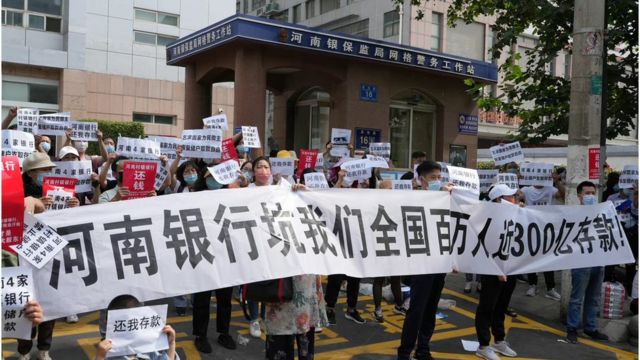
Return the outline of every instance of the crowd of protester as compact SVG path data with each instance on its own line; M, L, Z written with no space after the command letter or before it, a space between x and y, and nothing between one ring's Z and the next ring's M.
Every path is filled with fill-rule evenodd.
M362 279L336 274L328 276L324 290L319 275L302 275L293 277L295 301L275 304L247 301L250 335L259 338L266 333L265 355L269 359L293 359L296 347L298 359L313 359L315 333L328 326L337 326L337 302L341 289L346 285L346 306L343 312L344 318L357 324L365 323L357 304ZM113 138L104 136L98 129L97 134L100 155L88 155L86 142L73 141L68 133L60 150L56 154L49 136L36 136L35 151L24 160L22 172L26 210L32 213L51 211L52 198L43 193L43 178L56 166L53 161L69 161L92 160L92 192L81 193L67 201L68 208L126 200L130 190L123 185L123 165L127 158L116 153L116 144ZM405 316L397 359L431 359L430 342L435 327L438 305L446 280L446 274L428 274L406 277L373 278L374 320L384 322L382 310L382 288L386 284L390 285L393 301L393 313ZM210 191L272 185L288 181L292 191L305 190L304 176L286 179L271 172L270 158L264 156L250 157L250 152L242 143L242 136L237 134L233 138L241 164L237 180L229 185L218 184L207 167L218 164L221 160L183 158L181 146L177 148L167 179L161 187L146 195L150 197L176 193ZM518 356L507 342L504 324L505 315L518 315L508 306L516 287L517 276L498 276L466 274L465 292L470 293L475 283L479 298L475 319L476 332L480 345L475 355L487 359L498 359L498 354L509 357ZM637 264L628 264L621 278L613 265L605 270L601 267L572 270L571 294L567 319L567 340L576 343L580 321L584 319L584 334L596 340L608 339L597 328L596 318L602 281L621 280L630 295ZM242 295L233 288L223 288L175 297L173 301L176 314L184 317L192 307L192 331L195 347L202 353L213 352L208 333L211 297L215 291L217 343L227 349L236 349L236 342L230 333L232 301ZM563 169L557 169L553 176L554 186L529 186L514 190L503 184L495 184L480 198L497 203L508 203L523 207L563 203L567 191L562 178ZM414 191L451 191L453 184L442 182L442 165L427 158L424 152L417 151L412 156L413 171L407 172L401 179L412 180ZM624 227L637 261L638 221L638 189L618 189L618 175L611 173L601 201L620 200L630 216ZM332 144L327 142L324 153L324 173L331 188L347 188L390 189L390 182L382 178L380 169L373 169L370 179L347 183L339 159L330 155ZM27 317L34 323L32 338L37 338L38 359L49 360L55 320L43 322L41 309L37 302L31 300L25 309ZM576 188L581 205L591 205L599 202L596 197L597 186L585 180ZM175 331L168 325L162 330L168 336L170 348L162 353L147 354L149 359L178 359L175 348ZM113 299L107 310L132 308L142 305L134 296L123 294ZM111 340L105 339L104 326L106 311L101 313L101 334L103 338L97 345L96 359L104 359L111 348ZM561 297L556 288L554 272L545 272L546 297L559 302ZM519 278L529 284L525 295L533 297L538 293L538 274ZM29 359L33 341L18 340L19 359ZM17 257L3 250L3 266L17 266ZM500 169L504 172L519 174L518 164L510 163ZM295 152L285 150L269 154L275 157L296 157ZM410 303L402 289L403 285L410 287ZM78 317L74 315L65 319L71 323L78 322ZM164 156L159 159L166 166L168 159ZM7 128L10 121L4 120L2 128ZM15 115L15 109L11 109L8 119ZM302 174L314 171L306 168ZM637 298L634 306L637 313Z

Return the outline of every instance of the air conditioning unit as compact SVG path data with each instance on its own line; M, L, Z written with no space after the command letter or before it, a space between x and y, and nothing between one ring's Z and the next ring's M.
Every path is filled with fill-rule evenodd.
M269 3L264 7L265 9L264 14L268 16L271 15L272 15L279 11L279 4L277 3Z

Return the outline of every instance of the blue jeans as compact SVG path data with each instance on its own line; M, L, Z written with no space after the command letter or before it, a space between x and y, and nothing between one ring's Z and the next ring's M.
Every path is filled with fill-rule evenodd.
M593 267L589 268L571 269L572 277L572 287L567 316L567 331L577 331L581 324L580 322L582 317L582 324L585 331L593 331L597 330L597 323L596 319L598 311L604 272L603 267Z
M247 303L249 315L252 321L258 320L260 317L265 318L265 313L266 309L264 305L259 302L253 301L248 300Z

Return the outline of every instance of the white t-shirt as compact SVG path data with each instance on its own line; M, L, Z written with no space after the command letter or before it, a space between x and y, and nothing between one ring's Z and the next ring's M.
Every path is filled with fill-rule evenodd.
M525 197L525 203L527 206L546 205L552 205L554 197L558 191L558 189L552 186L545 186L539 189L532 186L528 186L521 189L521 190Z

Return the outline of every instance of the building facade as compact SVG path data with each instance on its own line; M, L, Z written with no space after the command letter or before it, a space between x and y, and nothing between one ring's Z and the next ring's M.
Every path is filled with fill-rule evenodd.
M119 121L138 121L144 123L146 134L179 136L184 126L184 69L167 65L165 57L165 45L233 13L222 13L218 0L116 0L104 1L82 0L2 0L2 110L4 116L10 106L39 108L43 112L69 111L73 119L93 119ZM233 98L227 97L228 87L223 84L216 89L216 104L212 106L212 112L221 109L232 114Z

